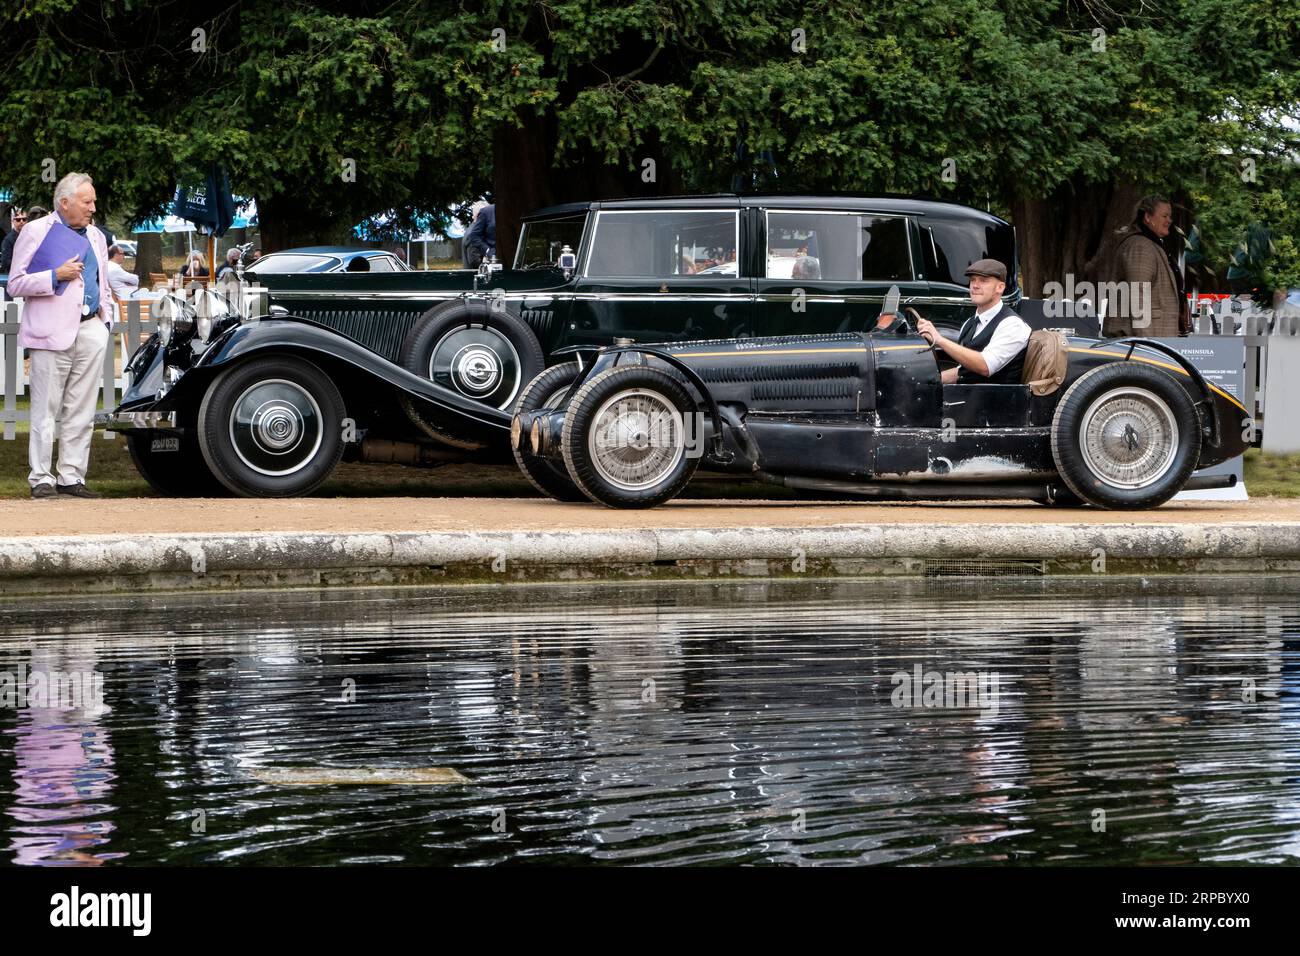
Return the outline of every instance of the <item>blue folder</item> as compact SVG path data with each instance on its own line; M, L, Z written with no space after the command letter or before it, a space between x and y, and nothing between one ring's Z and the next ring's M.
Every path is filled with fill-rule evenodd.
M56 222L43 239L27 268L27 274L33 274L54 270L73 257L84 262L91 253L89 240L61 222ZM56 277L54 291L56 295L61 295L68 286L69 281L60 281Z

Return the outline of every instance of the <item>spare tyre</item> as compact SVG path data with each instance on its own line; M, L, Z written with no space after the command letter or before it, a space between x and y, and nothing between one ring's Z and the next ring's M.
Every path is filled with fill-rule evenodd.
M1068 489L1093 506L1115 509L1157 508L1182 489L1198 463L1201 446L1201 424L1197 410L1186 390L1165 371L1128 361L1105 364L1082 375L1064 394L1057 405L1051 430L1051 449L1056 466Z
M497 409L508 410L514 406L527 383L544 369L544 355L536 335L526 322L504 310L495 310L482 299L460 299L433 307L418 320L404 340L399 361L408 370L462 396ZM450 429L431 406L407 395L402 401L405 412L422 431L440 442L459 448L476 449L484 447L483 442Z

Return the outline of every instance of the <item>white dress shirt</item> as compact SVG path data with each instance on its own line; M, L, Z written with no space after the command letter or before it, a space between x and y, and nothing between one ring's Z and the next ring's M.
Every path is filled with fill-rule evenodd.
M108 278L113 294L120 299L128 298L137 290L139 283L139 277L127 271L117 262L110 260L108 267Z
M1022 350L1026 347L1031 333L1030 327L1019 316L1008 316L997 327L991 340L981 353L988 367L988 375L992 376L1002 369ZM981 334L990 321L1002 310L1001 301L997 301L985 311L975 313L976 325L972 338Z

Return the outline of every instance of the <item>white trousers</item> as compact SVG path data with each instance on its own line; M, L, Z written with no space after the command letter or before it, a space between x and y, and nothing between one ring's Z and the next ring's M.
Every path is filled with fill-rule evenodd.
M29 481L32 487L42 483L53 484L57 481L52 469L53 447L56 438L59 443L57 483L65 486L85 482L99 388L104 376L104 355L110 336L106 325L97 318L82 322L72 345L64 350L29 349L30 367L30 398Z

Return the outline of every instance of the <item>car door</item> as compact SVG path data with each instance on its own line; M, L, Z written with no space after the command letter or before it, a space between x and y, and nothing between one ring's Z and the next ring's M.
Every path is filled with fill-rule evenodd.
M723 207L599 209L582 268L573 288L573 303L569 318L567 344L607 344L619 337L645 342L741 337L751 335L753 294L751 277L742 274L740 250L740 210L737 202Z
M756 279L755 332L764 336L802 333L861 332L873 329L890 286L898 285L904 302L924 294L929 287L916 276L912 227L908 216L859 210L772 207L763 211L760 240L765 248L760 261L761 275Z

